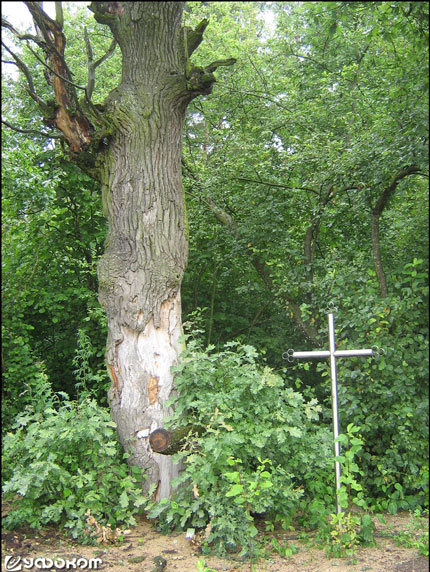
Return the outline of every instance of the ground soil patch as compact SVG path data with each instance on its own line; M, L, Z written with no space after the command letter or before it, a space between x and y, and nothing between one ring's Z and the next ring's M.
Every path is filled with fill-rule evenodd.
M159 572L197 572L196 562L203 559L208 567L221 572L249 572L250 564L233 559L228 560L210 556L202 556L199 552L199 546L186 539L185 533L166 535L161 535L154 530L152 524L144 518L139 518L138 524L125 539L122 543L106 546L83 546L72 541L54 527L45 527L37 533L30 529L22 529L2 532L2 570L6 570L4 557L12 555L23 558L46 558L57 559L102 558L102 563L96 569L113 572ZM386 524L377 523L377 546L358 548L356 554L356 564L347 558L337 559L326 557L325 551L302 544L297 538L297 533L277 533L278 542L293 542L299 550L290 558L283 558L274 552L268 560L261 560L257 566L258 572L429 572L428 558L418 555L416 550L396 545L394 539L381 536L383 530L400 532L406 528L410 519L409 513L395 515L388 515ZM26 569L23 565L22 570L41 570L35 566ZM158 557L158 570L154 558Z

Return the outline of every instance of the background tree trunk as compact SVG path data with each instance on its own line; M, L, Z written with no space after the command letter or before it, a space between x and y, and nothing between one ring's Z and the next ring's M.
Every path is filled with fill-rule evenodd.
M379 222L382 214L386 208L389 200L396 190L399 183L405 178L412 175L421 174L419 168L415 165L411 165L403 168L395 175L390 184L386 186L376 202L375 206L372 207L371 216L372 251L374 266L378 282L381 299L387 297L388 293L388 289L386 275L384 270L380 246Z

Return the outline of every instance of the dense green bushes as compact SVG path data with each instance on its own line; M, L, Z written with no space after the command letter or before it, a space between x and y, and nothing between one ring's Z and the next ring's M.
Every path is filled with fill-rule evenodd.
M71 535L83 542L90 542L97 530L110 534L118 526L136 524L134 516L144 501L140 484L144 476L141 470L135 467L131 469L127 466L116 435L115 425L111 420L108 410L99 406L87 392L83 393L78 401L71 401L65 393L54 394L45 374L41 371L33 388L32 401L22 413L18 414L10 431L3 438L2 464L3 498L12 504L12 509L4 520L4 526L11 528L25 525L36 528L49 523L55 523L70 530Z
M334 513L335 502L330 408L319 405L310 390L306 390L307 399L293 386L302 384L293 378L285 380L268 367L262 365L254 348L234 343L229 344L218 354L212 345L205 350L195 340L189 341L175 379L178 394L174 399L175 413L170 422L171 427L199 426L205 429L202 436L191 432L182 452L177 455L185 467L178 481L178 492L173 501L165 500L151 508L150 515L159 518L159 527L166 531L172 528L206 528L206 540L220 551L241 547L244 552L251 553L248 544L256 531L252 517L261 513L268 519L281 520L286 527L295 522L308 527L317 527L320 534L330 538L330 515ZM416 378L413 383L408 381L407 368L400 353L363 363L342 363L340 367L341 382L339 394L341 410L341 438L342 489L340 497L344 508L356 505L365 511L362 517L354 517L354 543L373 539L373 524L365 512L411 510L428 506L428 464L427 427L428 411L425 386ZM376 323L394 327L387 318L389 300L380 307L376 304L370 317L363 311L354 313L354 325L361 321L360 328L352 331L353 342L346 337L347 327L339 333L340 347L364 347L376 345L376 340L390 355L389 337L385 337ZM386 371L401 373L402 383L396 384L382 374ZM412 407L420 420L420 430L412 428ZM412 339L405 328L404 337L408 345ZM423 362L411 371L425 371ZM328 372L326 363L320 365L323 376ZM411 311L410 299L403 304ZM418 350L416 359L425 360ZM416 340L423 342L421 334L416 334Z
M7 430L11 426L16 415L24 410L27 404L34 403L34 392L39 384L40 379L44 372L44 368L43 364L37 361L26 339L22 336L12 336L2 325L2 358L7 364L2 373L2 403L1 414L2 420L2 431Z
M332 450L330 430L319 423L320 407L315 399L307 399L293 388L291 380L286 382L269 368L259 365L255 348L234 343L227 344L223 352L217 353L210 347L204 350L194 341L189 341L181 363L176 369L175 386L179 395L174 399L175 413L170 423L175 427L191 425L205 428L203 436L190 435L184 451L178 455L185 468L178 480L179 490L173 502L165 500L153 507L150 516L159 517L162 528L167 529L173 526L201 528L210 524L207 542L216 544L218 548L227 550L243 545L248 533L253 531L252 514L264 514L268 517L290 519L315 496L315 481L324 482L321 499L328 505L333 504L332 485Z

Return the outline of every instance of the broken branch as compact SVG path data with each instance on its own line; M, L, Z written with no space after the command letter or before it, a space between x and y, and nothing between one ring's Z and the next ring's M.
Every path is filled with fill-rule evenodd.
M204 19L197 25L195 29L186 29L186 47L187 57L190 57L194 51L195 51L202 41L204 32L209 22L209 19Z

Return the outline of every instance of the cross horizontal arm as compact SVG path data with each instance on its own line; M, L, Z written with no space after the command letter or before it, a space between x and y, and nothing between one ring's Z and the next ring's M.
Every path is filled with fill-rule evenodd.
M293 352L290 357L297 358L326 358L331 356L330 351L318 350L312 350L314 351Z
M337 357L347 357L372 356L373 354L373 350L371 349L363 349L359 350L337 350L334 352L334 356Z
M311 351L302 351L304 352L296 351L291 354L291 358L308 358L312 359L321 358L327 358L331 355L330 351L326 350L315 350ZM362 349L360 350L338 350L334 351L333 355L337 358L344 357L354 357L373 356L373 349Z

